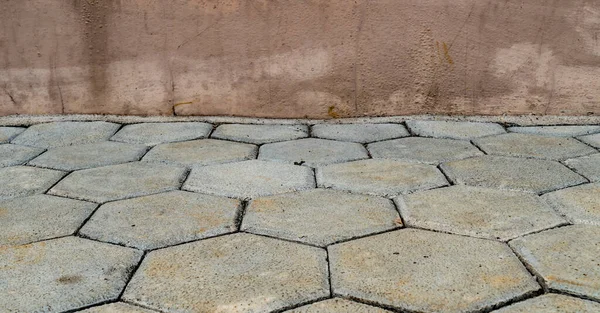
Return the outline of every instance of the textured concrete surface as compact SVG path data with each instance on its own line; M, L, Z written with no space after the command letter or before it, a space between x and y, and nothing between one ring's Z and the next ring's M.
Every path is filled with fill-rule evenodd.
M564 163L569 167L573 169L578 173L590 180L596 182L600 182L600 153L591 155L567 160Z
M7 143L13 138L24 131L25 129L26 128L16 127L0 127L0 143Z
M591 301L581 299L558 294L548 294L517 303L493 312L494 313L569 313L573 312L584 313L600 312L600 303L596 303Z
M335 298L333 299L326 300L303 306L289 311L284 311L287 313L355 313L381 313L392 312L387 310L352 301L347 300L340 298Z
M474 140L474 143L486 153L492 155L539 158L543 159L560 160L591 154L597 152L597 150L572 138L565 138L513 133L488 137Z
M516 132L521 133L542 135L560 137L572 137L585 135L595 133L600 133L600 126L594 125L587 126L585 125L577 125L573 126L548 126L526 127L509 127L508 130L512 132Z
M149 162L157 162L182 166L192 167L239 161L256 158L257 151L257 147L253 145L212 139L203 139L190 141L163 144L156 146L146 154L142 160Z
M149 146L156 145L162 143L183 141L197 139L207 137L212 130L213 126L207 123L189 122L182 122L180 123L145 123L126 125L113 136L110 140L138 144L143 144Z
M90 143L108 140L118 129L120 126L117 124L98 121L100 122L64 122L41 124L31 126L25 131L11 141L12 143L16 144L46 148L50 148Z
M578 139L594 147L600 149L600 133L598 134L589 135L585 136L577 137Z
M600 183L592 183L564 189L543 195L543 199L547 201L551 206L574 223L583 224L591 224L600 226Z
M337 124L320 124L312 126L312 136L320 138L354 142L365 143L409 136L410 135L404 126L399 124Z
M258 158L271 161L279 161L291 163L298 165L304 165L314 167L321 166L329 164L368 158L367 150L361 145L357 143L342 142L322 139L309 138L277 143L267 144L260 147Z
M429 138L411 137L369 144L367 147L373 158L382 158L421 162L431 164L438 164L446 161L467 158L484 154L469 142L464 141L445 139Z
M45 151L43 148L30 147L11 144L0 144L0 167L4 167L18 165L23 165L28 161L34 158Z
M455 122L449 121L426 121L410 120L405 123L411 132L418 136L440 138L469 140L487 136L501 134L506 132L502 126L498 124L492 123Z
M112 303L95 307L88 309L80 311L78 312L85 313L156 313L157 311L145 309L140 307L129 304L118 302L120 303Z
M60 171L24 166L16 166L14 167L10 167L0 168L0 199L5 199L43 193L47 190L63 177L65 173Z
M298 139L308 137L308 126L304 125L263 125L241 124L224 124L217 127L211 136L213 138L237 141L255 144L262 144L283 141Z

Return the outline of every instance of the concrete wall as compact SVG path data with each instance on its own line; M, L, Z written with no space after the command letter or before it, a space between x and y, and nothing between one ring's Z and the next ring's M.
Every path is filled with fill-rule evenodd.
M434 113L459 114L526 114L575 115L600 114L600 0L2 0L0 6L0 115L77 113L156 115L228 115L274 117L307 117L311 118Z

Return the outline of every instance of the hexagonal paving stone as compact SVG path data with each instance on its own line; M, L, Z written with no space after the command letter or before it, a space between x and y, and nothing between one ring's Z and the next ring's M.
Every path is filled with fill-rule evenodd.
M493 241L412 229L405 229L351 241L329 247L331 278L334 294L358 299L413 312L472 312L492 307L534 292L540 288L534 279L505 244Z
M432 164L437 164L445 161L468 158L469 157L483 155L481 151L467 141L447 139L423 138L411 137L369 144L367 147L373 158L381 158L403 160L422 162Z
M123 163L139 160L146 153L146 146L126 144L122 143L105 141L97 143L55 148L48 151L28 163L31 165L56 169L70 171Z
M108 166L97 168L78 171L72 173L52 188L49 193L56 195L91 201L100 203L115 200L140 196L177 189L181 184L184 177L185 169L177 167L158 164L148 164L140 162L134 162L125 164Z
M400 124L320 124L312 126L312 135L320 138L354 142L365 143L403 137L410 136L410 135L404 126Z
M252 159L256 158L257 151L257 147L249 144L239 143L210 139L197 140L173 143L163 144L156 146L143 157L142 161L159 162L183 166L199 166L225 163Z
M120 125L106 122L56 122L52 123L40 124L31 126L12 141L12 143L37 147L48 148L90 143L108 140L115 132L119 129Z
M311 138L302 139L277 143L267 144L260 147L259 159L268 160L280 161L292 163L299 165L316 166L321 166L329 164L368 158L367 152L363 146L357 143L341 142L330 140Z
M263 125L241 124L224 124L219 126L218 126L211 136L213 138L237 141L255 144L262 144L281 141L292 140L307 137L308 135L308 126L304 125Z
M335 298L322 301L307 305L291 310L284 312L289 313L381 313L392 312L380 308L344 299L339 298Z
M600 133L591 135L589 135L576 138L596 148L600 149Z
M505 133L506 132L501 125L493 123L467 122L443 121L420 121L412 120L405 123L411 131L418 136L440 138L467 140L487 136Z
M12 139L21 133L25 130L25 128L17 127L0 127L0 143L7 143Z
M477 139L473 141L484 151L488 154L509 156L522 157L529 157L545 159L560 160L590 154L597 152L596 150L572 138L552 137L535 135L512 133L501 135Z
M138 263L142 255L141 251L92 241L75 237L66 237L52 240L39 242L29 245L0 248L0 282L0 294L3 298L0 302L0 312L59 312L71 310L115 299L119 296L127 281L132 268Z
M32 159L45 151L45 150L41 148L22 146L10 144L0 144L0 167L4 167L17 165L21 165Z
M407 225L482 238L509 240L525 234L557 226L566 223L564 219L544 203L535 195L529 193L464 186L454 186L450 187L415 193L395 199L402 215Z
M5 199L17 197L27 196L35 194L43 193L63 177L66 173L60 171L24 166L17 166L13 167L0 168L0 199Z
M165 311L194 312L269 312L329 296L327 272L326 252L321 249L270 238L247 234L232 234L150 252L127 287L123 297L125 301L136 303L143 306Z
M434 166L421 164L381 159L371 159L331 165L320 168L316 170L318 185L321 187L345 190L353 192L383 196L392 196L421 189L428 189L437 187L447 185L448 183L443 174Z
M46 195L36 195L28 197L24 197L7 200L0 202L0 246L7 245L14 245L30 243L36 241L73 234L93 212L97 205L92 203Z
M213 128L213 125L207 123L193 122L178 122L174 123L145 123L126 125L110 139L116 141L152 146L162 143L184 141L208 137Z
M304 167L257 160L251 160L242 162L217 165L204 167L194 168L183 186L185 190L218 195L243 199L247 199L256 197L307 189L314 188L315 185L313 173L309 168Z
M586 182L584 178L571 171L560 163L553 161L546 160L491 156L484 156L463 160L453 161L442 164L441 168L451 180L458 184L463 184L475 186L507 189L541 193L580 184Z
M600 181L600 153L587 156L566 160L564 163L571 168L591 181Z
M492 312L495 313L569 313L573 312L582 313L591 313L600 312L600 303L596 303L591 301L581 299L558 294L546 294L535 298L513 304L504 308Z
M576 125L574 126L544 126L522 127L509 127L508 130L512 132L550 136L565 137L569 137L578 136L600 132L600 126L588 125Z
M82 235L97 240L115 243L141 249L153 249L231 232L236 230L236 217L241 206L239 201L231 199L180 191L169 192L114 202L102 205L80 231Z
M591 224L600 226L600 183L596 183L594 184L587 184L560 190L543 195L542 198L548 202L555 209L575 223Z
M316 189L313 190L261 198L251 201L246 211L241 228L245 231L307 243L314 245L323 246L336 242L387 230L397 227L398 214L390 200L372 196L354 195L339 191Z
M157 311L147 309L136 306L129 304L119 302L117 303L112 303L90 308L85 310L79 311L81 313L156 313Z
M530 235L511 241L510 245L533 269L550 289L581 296L600 301L600 227L589 225L572 225Z

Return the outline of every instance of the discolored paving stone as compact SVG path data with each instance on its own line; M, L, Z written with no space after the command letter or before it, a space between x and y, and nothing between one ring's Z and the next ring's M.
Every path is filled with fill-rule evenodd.
M585 297L591 299L600 300L600 227L589 225L572 225L530 235L511 241L510 245L533 270L536 274L540 276L549 289Z
M312 127L312 135L316 137L335 140L365 143L403 137L410 136L410 135L404 126L399 124L318 124L313 126Z
M411 137L369 144L367 147L373 158L382 158L422 162L432 164L437 164L446 161L466 158L475 156L484 155L481 151L467 141L447 139L425 138Z
M356 313L381 313L392 312L380 308L344 299L339 298L335 298L318 302L287 311L284 312L289 313Z
M333 190L314 189L309 191L305 191L261 198L251 201L246 211L241 228L245 231L312 244L312 245L325 246L335 242L395 228L399 225L399 216L390 200L371 196L355 195Z
M307 189L314 188L315 184L312 170L306 167L256 160L250 160L241 162L194 168L182 188L191 191L244 199L252 198Z
M17 197L28 196L36 194L43 193L63 177L65 173L60 171L24 166L17 166L13 167L0 168L0 199L5 199Z
M25 128L17 127L0 127L0 143L7 143L12 139L21 133L25 130Z
M120 125L106 122L57 122L53 123L39 124L31 126L12 141L12 143L17 144L40 147L45 148L49 148L79 144L84 144L108 140L115 132L119 129Z
M405 229L351 241L329 247L329 254L333 292L337 295L359 299L412 312L472 312L486 309L529 294L541 288L512 252L506 244L493 241L413 229Z
M163 144L156 146L146 154L142 160L152 162L159 162L183 166L200 166L231 162L246 160L256 158L257 150L255 145L210 139L198 140Z
M475 144L488 154L521 157L527 157L556 160L561 160L574 157L591 154L598 151L572 138L552 137L535 135L512 133L502 135L483 138L474 140Z
M591 183L560 190L543 195L542 198L547 201L550 205L573 222L575 223L590 224L600 226L600 183Z
M298 139L303 138L308 136L308 126L304 125L262 125L240 124L225 124L217 127L211 136L213 138L238 141L256 144L262 144L274 142Z
M329 164L368 158L367 152L361 144L313 138L302 139L277 143L267 144L260 147L259 159L285 162L316 167Z
M92 241L75 237L66 237L22 246L4 247L0 248L0 281L5 282L0 285L0 295L4 298L0 302L0 312L59 312L72 310L115 299L119 296L129 277L131 270L139 261L142 255L141 251Z
M92 203L46 195L33 195L35 196L24 197L5 200L0 202L0 246L7 245L16 245L30 243L36 241L73 234L93 212L97 205Z
M595 154L578 158L570 159L565 161L565 164L577 172L590 180L596 182L596 181L600 182L600 153Z
M157 311L147 309L136 306L129 304L120 302L116 303L112 303L90 308L85 310L79 311L77 312L84 313L156 313Z
M444 176L436 167L429 165L391 160L383 159L370 159L330 165L317 169L316 174L317 180L320 187L351 191L351 192L369 194L383 196L392 196L421 189L429 189L447 185L448 183Z
M402 216L407 225L476 237L492 239L507 240L529 233L565 224L565 220L536 196L529 193L465 186L452 186L450 187L420 192L400 197L395 200Z
M102 241L120 244L144 250L153 249L231 232L236 230L236 220L237 214L241 207L239 201L220 197L180 191L173 191L165 193L112 202L102 205L80 231L83 236Z
M150 252L127 287L123 297L127 301L158 310L184 312L269 312L323 298L329 295L327 272L326 252L322 249L255 235L238 233L209 239Z
M178 122L174 123L145 123L126 125L113 136L110 140L129 143L140 144L151 146L163 143L191 140L208 137L213 128L212 124L197 122Z
M546 294L535 298L513 304L504 308L492 312L495 313L570 313L574 312L581 313L591 313L600 312L600 303L596 303L591 301L581 299L558 294Z
M452 139L469 140L476 138L493 135L502 134L506 132L501 125L493 123L467 122L441 121L422 121L412 120L406 122L407 127L416 135L425 137L444 138Z
M600 149L600 133L591 135L589 135L576 138L596 148Z
M146 146L126 144L122 143L105 141L97 143L55 148L48 151L28 163L31 165L56 169L70 171L123 163L139 160L146 153Z
M586 182L584 178L570 170L558 162L546 160L493 156L483 156L464 160L453 161L441 164L441 168L451 180L458 184L516 190L539 193L545 192L580 184Z
M571 137L585 135L600 132L600 126L590 125L576 125L574 126L543 126L521 127L509 127L508 130L512 132L550 136L563 137Z
M78 171L72 173L66 177L56 185L50 189L49 193L56 195L91 201L100 203L173 190L179 187L184 177L185 169L177 167L159 164L148 164L140 162L133 162L124 164L108 166Z
M17 165L21 165L32 159L45 151L44 149L40 148L24 146L9 144L0 144L0 167L4 167Z

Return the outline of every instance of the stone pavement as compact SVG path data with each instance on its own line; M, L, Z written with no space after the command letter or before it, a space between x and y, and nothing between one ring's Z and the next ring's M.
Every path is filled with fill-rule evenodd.
M412 120L405 123L303 124L215 124L200 122L119 124L105 121L44 123L26 127L12 126L0 127L0 312L86 312L91 313L222 312L600 312L600 125L533 127L493 123Z

